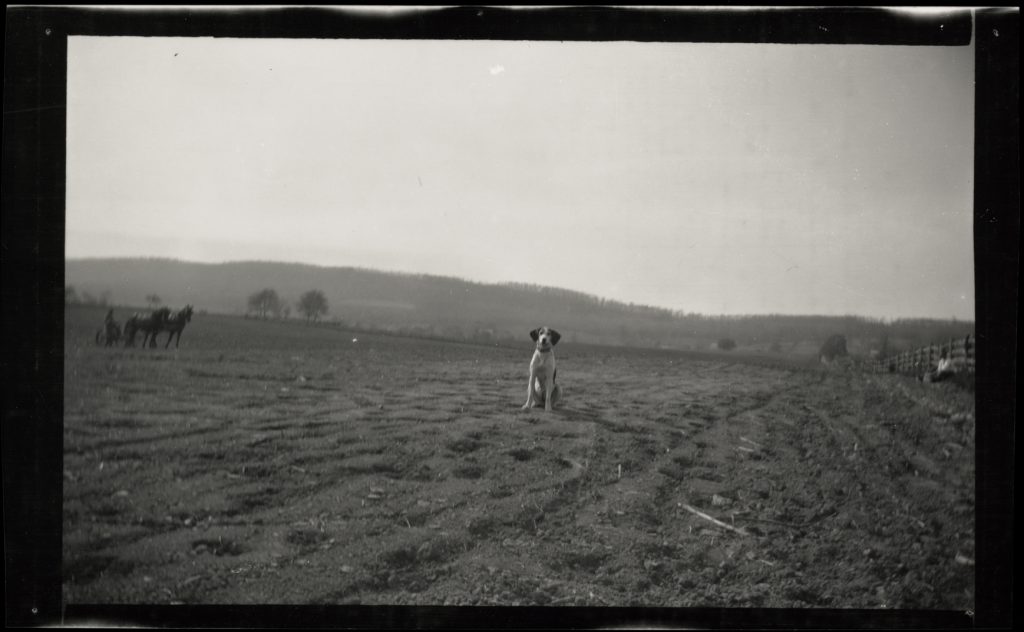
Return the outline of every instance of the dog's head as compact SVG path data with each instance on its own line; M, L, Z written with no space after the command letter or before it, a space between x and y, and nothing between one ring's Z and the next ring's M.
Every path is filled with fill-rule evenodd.
M537 344L537 348L543 351L549 350L556 345L560 339L561 335L556 331L547 327L540 327L530 332L530 336Z

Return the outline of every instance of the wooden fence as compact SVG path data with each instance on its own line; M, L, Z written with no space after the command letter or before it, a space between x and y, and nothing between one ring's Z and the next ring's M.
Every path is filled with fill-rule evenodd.
M875 363L875 370L882 372L895 372L906 374L922 375L926 372L935 368L944 350L952 359L955 369L960 372L975 373L975 359L976 339L969 334L963 338L950 339L942 343L934 344L881 359Z

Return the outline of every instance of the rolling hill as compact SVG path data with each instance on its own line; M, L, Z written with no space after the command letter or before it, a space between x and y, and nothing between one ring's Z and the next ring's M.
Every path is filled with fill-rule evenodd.
M148 295L156 294L166 306L194 305L199 313L246 314L249 296L268 287L275 291L296 318L295 303L301 294L314 288L323 291L329 303L328 319L350 326L402 333L484 341L523 338L531 328L547 323L561 330L569 341L687 349L704 349L727 337L746 350L813 355L828 336L840 332L847 337L851 353L866 354L881 347L904 348L973 332L973 322L924 320L886 322L855 316L800 316L784 315L710 316L618 302L566 289L518 284L483 284L450 277L395 273L348 267L323 267L304 264L256 261L211 264L149 258L114 258L106 259L70 259L65 262L65 283L82 302L101 302L128 307L145 307Z

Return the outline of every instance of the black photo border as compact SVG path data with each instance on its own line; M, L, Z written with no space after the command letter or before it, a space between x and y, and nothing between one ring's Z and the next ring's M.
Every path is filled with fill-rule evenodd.
M999 628L1011 625L1013 589L1013 493L1019 239L1019 12L1015 9L981 9L921 14L871 8L797 9L726 9L574 7L517 9L496 7L396 7L384 13L351 8L247 7L208 9L57 8L7 7L5 27L2 233L0 237L3 277L3 478L6 624L11 627L90 625L177 627L512 628L678 627L743 628ZM976 334L984 350L977 360L977 580L975 612L937 611L725 608L614 608L290 606L194 606L62 604L61 592L64 244L67 37L72 35L222 37L652 41L965 46L973 36L976 49L975 186L974 207Z

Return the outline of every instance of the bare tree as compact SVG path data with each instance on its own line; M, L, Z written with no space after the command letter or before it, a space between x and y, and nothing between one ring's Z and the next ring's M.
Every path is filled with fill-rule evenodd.
M316 321L321 315L325 315L328 311L328 303L325 294L320 290L310 290L301 296L296 306L299 311L306 317L307 321Z
M275 290L267 288L250 295L248 302L249 310L254 312L262 318L266 318L268 314L276 315L280 313L281 305L281 301Z

